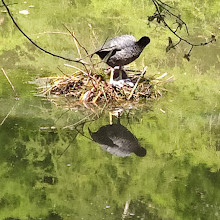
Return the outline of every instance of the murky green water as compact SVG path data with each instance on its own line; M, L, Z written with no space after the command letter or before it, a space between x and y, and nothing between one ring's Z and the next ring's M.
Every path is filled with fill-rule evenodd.
M0 6L0 67L4 69L14 86L19 99L18 100L1 70L0 72L0 213L0 219L22 219L41 219L46 220L77 219L139 219L188 220L193 219L216 220L220 218L220 155L220 106L219 43L194 49L190 63L183 59L184 45L175 50L165 53L169 32L152 24L148 27L146 18L153 13L154 9L151 1L112 1L100 1L96 0L84 1L39 1L35 0L24 2L20 0L10 7L17 22L28 35L46 49L61 55L74 58L76 51L71 38L63 27L63 23L73 30L90 52L108 37L128 33L136 36L149 35L151 39L151 44L133 66L139 68L143 62L149 66L147 75L167 71L169 76L174 75L176 80L166 86L167 91L161 99L124 112L119 121L113 117L113 126L109 126L109 113L98 107L93 107L94 112L82 106L72 109L58 107L44 97L36 96L37 90L36 85L29 83L39 77L63 75L56 67L71 75L72 69L63 66L65 62L38 51L18 32L5 12L4 8ZM219 35L219 1L187 1L182 2L174 1L188 24L194 40L200 41L212 33ZM119 152L108 147L112 143L106 142L108 134L116 137L127 146ZM133 153L127 157L120 157L113 154L124 156L134 151L139 147L146 148L147 154L140 157ZM20 14L20 10L29 10L29 15ZM100 135L89 135L99 130Z

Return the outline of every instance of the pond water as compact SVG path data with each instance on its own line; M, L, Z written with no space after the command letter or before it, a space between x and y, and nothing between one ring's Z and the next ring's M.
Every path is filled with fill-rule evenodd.
M72 29L90 53L107 38L122 34L133 34L138 38L144 35L150 35L151 43L138 60L132 64L132 68L142 68L143 63L148 66L148 74L168 72L168 76L174 75L175 81L165 85L166 91L159 100L147 101L140 106L130 103L119 119L113 116L102 106L83 106L68 108L73 99L48 99L39 95L37 87L33 82L39 77L63 75L57 68L70 75L73 70L63 65L67 62L50 56L38 50L20 34L1 5L0 10L0 68L0 115L0 219L29 220L96 219L158 219L169 220L194 219L214 220L220 219L220 86L219 42L193 49L190 62L182 58L188 49L187 45L182 45L166 54L167 38L171 33L155 23L147 25L147 16L153 15L154 7L152 1L118 0L105 1L89 0L36 1L38 0L18 1L10 7L16 20L25 32L35 41L44 48L59 55L74 58L77 51L63 24ZM182 12L182 16L189 26L192 40L201 42L212 34L219 35L219 1L215 0L193 1L187 0L181 3L176 0L174 5ZM108 137L116 137L117 143L122 146L118 151ZM4 75L3 69L15 88L15 93Z

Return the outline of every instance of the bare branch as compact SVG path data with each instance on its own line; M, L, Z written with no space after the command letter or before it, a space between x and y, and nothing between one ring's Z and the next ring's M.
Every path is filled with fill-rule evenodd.
M191 46L191 47L188 53L184 55L184 59L185 58L189 61L190 54L192 50L194 47L203 46L207 45L215 41L216 41L216 39L214 35L212 35L210 40L206 42L197 43L193 43L180 36L178 33L178 29L182 30L181 29L183 25L185 26L187 34L189 35L189 33L187 25L181 18L181 15L177 15L170 11L170 9L174 9L172 7L167 4L166 4L160 0L152 0L156 10L153 15L148 17L148 21L150 21L150 22L156 19L157 22L160 23L162 22L166 28L168 28L179 40L175 45L170 37L169 39L169 43L166 49L167 53L170 49L177 47L176 46L182 42L184 42ZM166 19L166 15L168 15L174 18L176 18L176 22L174 22L178 25L175 31L169 26L165 19Z

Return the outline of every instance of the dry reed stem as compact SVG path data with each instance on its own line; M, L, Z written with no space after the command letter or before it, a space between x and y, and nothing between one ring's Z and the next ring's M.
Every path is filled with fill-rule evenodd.
M4 69L2 67L1 69L2 71L8 81L12 88L15 94L17 95L15 89L15 88L7 75Z
M100 96L101 96L102 92L103 91L99 91L97 95L92 101L94 103L96 103Z
M77 48L77 51L79 55L80 59L82 59L82 57L79 47L78 41L76 39L75 34L73 31L72 34L76 48Z
M93 35L94 39L95 39L97 44L99 43L97 37L91 24L88 24L89 27ZM93 41L94 47L95 45Z
M144 77L145 74L148 67L146 65L143 71L136 82L136 83L132 90L130 96L129 94L128 100L130 100L134 93L134 92L136 89L141 78Z
M70 67L76 69L86 75L88 75L88 73L77 67L69 64L64 64L64 66Z

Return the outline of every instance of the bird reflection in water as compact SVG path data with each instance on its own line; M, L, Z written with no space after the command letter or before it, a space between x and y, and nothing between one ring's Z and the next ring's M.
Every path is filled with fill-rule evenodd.
M103 150L115 155L122 157L126 157L131 155L131 153L133 153L140 157L144 157L146 154L146 149L140 146L137 139L127 128L122 125L118 123L119 124L115 124L103 126L96 132L92 132L89 128L89 131L90 135L93 140L94 141L100 144L100 145Z

